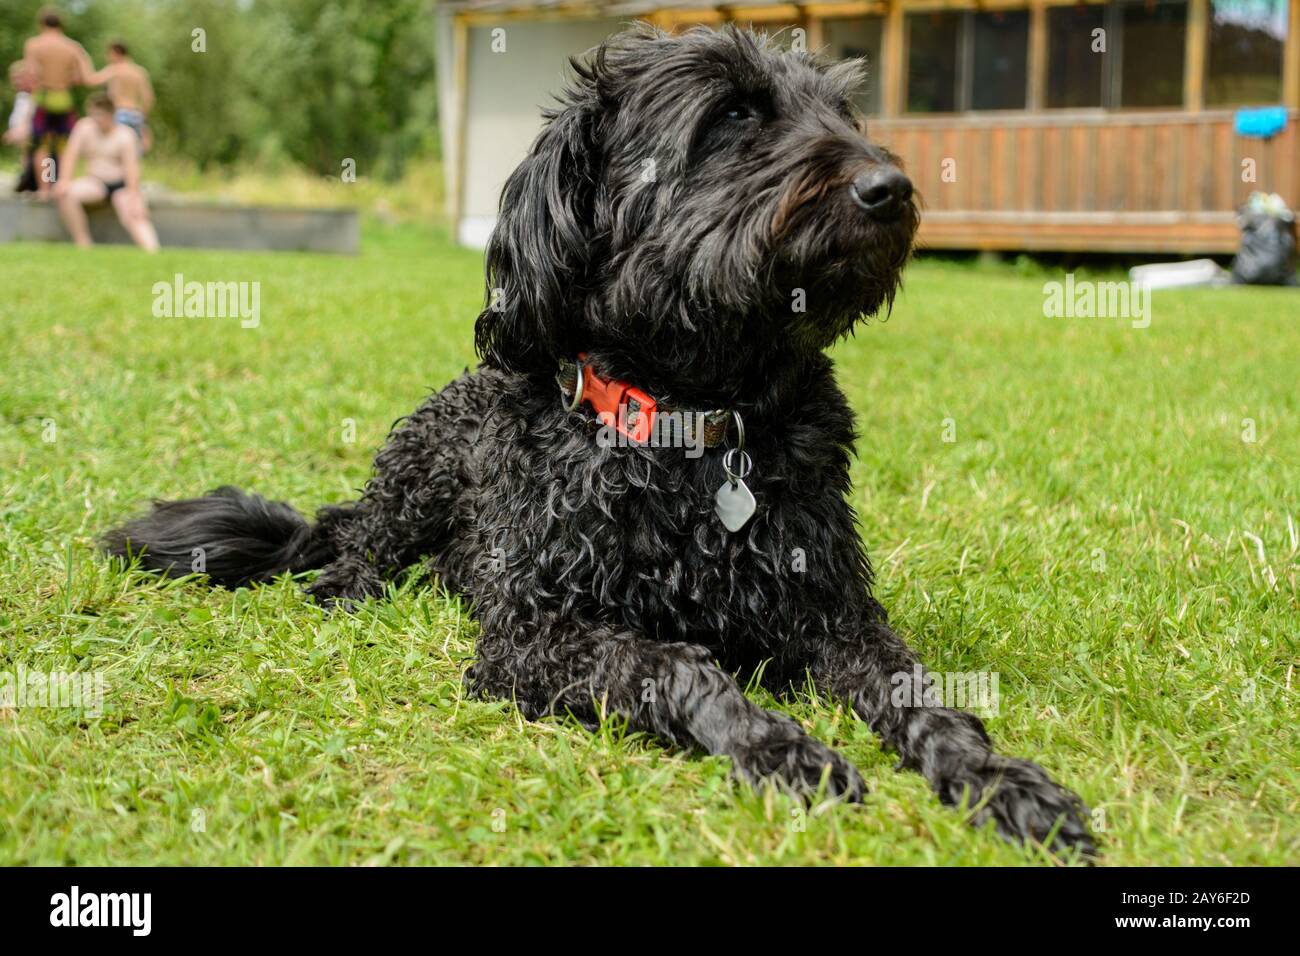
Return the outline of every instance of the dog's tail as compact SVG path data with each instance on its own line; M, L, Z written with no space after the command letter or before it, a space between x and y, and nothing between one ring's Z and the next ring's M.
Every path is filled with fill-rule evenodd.
M228 587L269 580L282 573L303 571L325 566L333 552L327 540L293 508L225 485L199 498L171 501L155 501L149 512L106 534L100 544L107 553L126 559L138 558L143 568L171 576L205 572L212 583Z

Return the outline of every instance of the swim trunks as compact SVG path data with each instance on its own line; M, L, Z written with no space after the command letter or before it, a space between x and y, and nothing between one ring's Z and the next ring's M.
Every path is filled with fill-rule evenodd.
M74 109L74 103L71 91L67 90L39 90L32 95L37 107L45 110L50 113L57 114L71 113Z
M77 121L78 115L72 105L71 96L64 91L45 91L36 97L38 106L33 116L31 131L31 140L35 148L45 147L51 155L57 156L61 152ZM55 98L55 102L67 104L66 110L57 110L46 104L51 101L52 93L64 93L66 100Z
M118 108L115 113L115 121L132 129L136 134L138 138L143 139L143 132L145 119L142 111L130 108Z

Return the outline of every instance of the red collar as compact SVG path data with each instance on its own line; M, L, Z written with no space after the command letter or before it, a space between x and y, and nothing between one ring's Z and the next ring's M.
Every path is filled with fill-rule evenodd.
M637 444L647 444L655 436L656 420L661 414L672 413L682 416L682 428L693 429L698 414L703 416L704 442L706 447L716 447L725 439L731 420L731 412L726 409L696 412L662 406L644 391L629 383L598 374L585 353L579 353L577 362L562 361L557 380L569 410L575 410L582 404L589 405L603 424L612 427Z

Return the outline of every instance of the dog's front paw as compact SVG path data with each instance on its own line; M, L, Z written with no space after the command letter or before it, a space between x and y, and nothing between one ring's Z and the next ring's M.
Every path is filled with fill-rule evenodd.
M367 565L354 561L340 560L326 567L316 579L304 589L310 597L325 608L350 613L366 599L381 596L384 590L384 580Z
M975 812L971 819L973 825L980 826L992 818L999 834L1010 840L1039 842L1056 854L1076 848L1085 858L1097 856L1097 848L1086 823L1088 812L1083 802L1076 794L1054 782L1042 768L1027 760L989 754L980 766L954 778L946 788L945 799L953 803L960 802L962 793L969 789L969 801Z
M866 786L857 768L844 757L820 741L808 735L793 721L782 718L777 720L769 731L733 755L736 773L754 786L767 779L780 783L803 796L811 796L817 792L825 777L827 794L853 802L860 802L866 794Z

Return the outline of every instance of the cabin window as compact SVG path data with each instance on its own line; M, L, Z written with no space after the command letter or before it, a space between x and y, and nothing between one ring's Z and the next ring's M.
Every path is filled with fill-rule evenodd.
M1288 30L1288 5L1286 0L1212 0L1206 63L1205 98L1207 105L1222 106L1277 103L1282 99L1282 69L1284 48Z
M958 11L938 11L905 15L907 50L907 107L909 112L926 113L955 112L958 108L958 94L960 43L964 14Z
M907 30L907 101L909 113L956 112L971 110L1024 109L1027 103L1028 10L999 11L978 12L943 11L908 14L905 19Z
M868 17L864 18L838 18L828 19L823 22L823 39L830 55L837 59L857 58L865 61L867 76L866 82L855 98L858 107L866 114L875 114L880 112L881 58L880 60L883 17Z
M1098 108L1105 104L1106 26L1106 8L1098 5L1073 7L1053 7L1048 10L1048 59L1047 104L1048 108Z
M979 12L968 15L968 46L970 50L970 96L969 109L980 110L1025 109L1027 94L1027 65L1029 18L1028 10Z
M1048 10L1048 52L1046 105L1050 108L1165 108L1183 105L1187 7L1187 0L1132 0L1104 5L1054 7Z
M1183 105L1183 94L1187 3L1183 0L1173 2L1132 2L1120 4L1121 46L1118 107L1173 107Z

